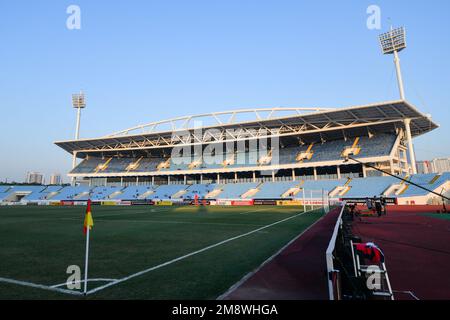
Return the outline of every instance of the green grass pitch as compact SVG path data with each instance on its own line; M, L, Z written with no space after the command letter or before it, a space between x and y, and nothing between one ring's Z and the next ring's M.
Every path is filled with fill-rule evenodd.
M237 238L100 290L85 297L74 296L0 281L0 299L215 299L298 235L323 215L322 210L302 214L304 208L296 207L254 206L250 207L138 206L133 207L113 206L92 206L94 228L91 233L89 278L123 279L128 276L233 238ZM0 210L0 277L48 286L66 283L68 275L66 271L69 265L79 265L83 274L84 266L85 238L82 231L85 207L81 206L71 207L22 206L14 207L2 206ZM89 290L102 286L109 282L89 282Z

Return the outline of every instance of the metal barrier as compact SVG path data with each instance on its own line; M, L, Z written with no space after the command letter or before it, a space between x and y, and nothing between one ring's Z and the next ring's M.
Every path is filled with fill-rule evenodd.
M328 280L329 300L335 300L340 298L339 285L339 271L334 269L333 253L335 249L336 241L339 231L343 224L342 219L343 213L347 202L343 202L341 210L338 218L335 225L333 233L326 251L326 256L327 272Z

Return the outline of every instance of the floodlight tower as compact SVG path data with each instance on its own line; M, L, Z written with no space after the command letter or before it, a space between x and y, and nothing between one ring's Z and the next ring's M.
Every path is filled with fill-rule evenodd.
M76 132L75 130L75 140L78 140L79 138L80 121L81 117L81 109L84 109L86 106L86 102L84 93L81 90L79 94L73 94L72 97L72 102L73 108L77 109ZM73 162L72 167L75 168L76 164L76 152L73 152ZM75 178L72 179L72 184L74 184L75 180Z
M379 39L383 54L394 54L394 61L396 68L397 78L400 94L401 100L405 100L404 88L400 65L399 52L406 48L406 32L404 27L401 27L394 30L391 26L391 31L381 34L379 37Z
M394 62L396 67L397 79L400 95L401 100L405 101L405 97L403 81L400 64L399 52L406 48L406 31L404 27L394 29L391 25L391 28L389 32L384 33L379 36L379 39L383 54L394 54ZM417 172L415 156L412 139L410 125L411 119L405 119L404 122L408 143L408 147L410 160L411 164L412 174L416 174Z

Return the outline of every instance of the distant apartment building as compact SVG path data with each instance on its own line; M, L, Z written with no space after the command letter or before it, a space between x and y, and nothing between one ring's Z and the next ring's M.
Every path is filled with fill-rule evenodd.
M423 161L419 161L415 164L417 164L417 172L421 174L433 173L437 173L450 172L450 158L436 158L434 159L429 161L427 160Z
M433 159L431 162L433 168L433 172L436 173L450 172L450 158L435 158L437 159Z
M61 174L59 174L55 173L50 176L50 179L49 184L52 185L61 185L62 183L62 181Z
M36 172L28 172L27 175L26 183L33 184L42 184L43 182L43 174Z
M426 160L424 161L418 161L416 162L417 168L417 173L422 174L434 173L433 172L432 164L430 161Z

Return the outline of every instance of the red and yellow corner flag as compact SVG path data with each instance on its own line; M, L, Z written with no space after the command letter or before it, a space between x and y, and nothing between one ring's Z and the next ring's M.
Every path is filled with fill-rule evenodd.
M86 212L84 223L84 229L83 227L84 234L86 234L88 229L91 230L94 224L92 217L91 210L91 200L89 199L87 203L87 207Z

